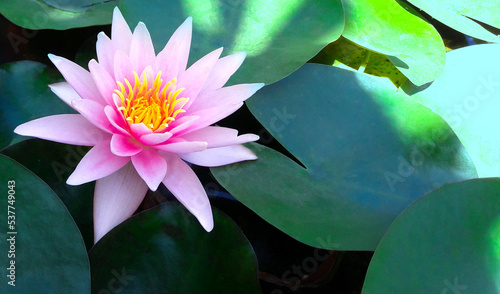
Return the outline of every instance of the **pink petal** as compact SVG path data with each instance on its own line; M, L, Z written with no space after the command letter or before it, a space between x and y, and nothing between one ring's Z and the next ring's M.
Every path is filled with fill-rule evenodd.
M223 105L196 111L190 114L194 116L198 116L201 118L196 121L196 123L182 131L178 131L176 135L180 136L196 130L204 128L226 117L234 112L244 104L242 102L237 104L231 105ZM170 132L174 133L172 129Z
M94 243L98 241L108 232L123 221L132 216L139 206L148 190L147 186L137 173L132 164L129 164L112 174L96 181L94 196L94 207L93 211L94 217Z
M67 82L73 87L80 97L102 103L102 99L92 77L89 72L75 63L65 58L49 54L48 56L49 58L61 73Z
M85 155L77 166L74 172L70 176L67 181L67 184L72 185L78 185L99 179L109 175L121 168L130 161L130 157L122 157L114 155L110 150L110 140L100 142L96 145Z
M114 76L116 81L120 81L126 88L126 85L123 79L127 79L131 84L133 87L134 81L133 69L132 64L129 58L123 51L119 50L115 53L114 60Z
M222 146L236 145L259 140L259 136L252 134L246 134L238 136L238 131L234 129L229 128L212 126L208 126L208 127L192 132L181 137L183 139L187 141L203 141L208 143L207 148L224 147Z
M115 93L114 92L112 96L113 104L117 110L118 109L121 107L121 98Z
M155 57L155 53L152 41L149 32L146 27L144 23L139 22L134 31L131 43L130 52L129 56L132 63L133 68L139 75L148 65L152 65Z
M118 86L115 81L106 70L105 68L94 60L89 61L89 68L92 76L98 89L100 94L105 102L109 105L113 105L114 104L112 96L115 90Z
M124 135L114 134L111 139L110 148L112 153L118 156L132 156L142 151L143 147L141 144L134 139L130 137L122 136Z
M198 97L189 110L191 111L195 111L212 107L214 105L226 105L239 103L244 101L250 97L265 85L262 83L256 83L254 84L240 84L222 88L213 91L205 92Z
M177 88L186 88L181 94L185 97L189 97L189 101L187 103L184 107L184 109L188 109L190 105L194 102L209 75L222 52L222 48L219 48L206 55L200 59L188 68L185 72L180 75Z
M66 82L59 82L61 83L57 83L48 85L52 92L56 94L60 99L71 107L73 108L72 104L70 103L74 100L80 100L82 99L70 85Z
M237 162L248 160L256 160L257 156L249 149L241 145L232 145L230 146L208 149L204 151L178 155L183 159L187 161L197 165L209 167L213 167L220 166Z
M156 75L153 71L152 67L149 65L147 65L142 72L139 77L139 80L143 81L145 76L147 80L148 81L154 81Z
M214 90L223 87L225 84L241 65L246 57L246 52L242 51L229 55L218 60L209 76L204 85L201 92Z
M115 109L111 106L108 105L104 107L104 111L106 116L113 127L115 128L116 132L112 132L115 133L120 133L126 136L130 134L126 131L126 127L123 116L120 116Z
M147 127L143 122L135 124L130 124L130 128L132 135L136 138L140 138L145 135L154 133L153 132L153 131Z
M180 132L186 129L196 123L196 122L199 118L199 116L184 116L178 119L177 119L173 122L167 127L167 130L173 134Z
M47 140L74 145L91 146L95 145L101 141L108 138L111 136L96 127L80 114L60 114L36 119L18 126L14 131L16 134L27 136L31 136Z
M163 182L173 195L195 216L206 231L210 232L213 228L214 225L211 207L205 191L202 185L196 175L186 163L182 161L179 157L173 154L169 154L165 153L164 155L167 161L169 168L166 176Z
M115 44L111 40L103 31L98 34L96 45L96 51L99 63L102 65L109 75L113 75L114 69L114 56L116 52Z
M148 146L155 145L163 143L172 137L172 133L166 132L164 133L156 133L148 134L141 136L139 141L143 144Z
M167 165L165 159L155 150L149 147L144 147L142 151L136 155L132 156L132 162L137 171L141 177L152 191L156 191L156 190L163 179L167 171Z
M132 38L132 33L128 25L122 15L117 6L113 12L113 17L111 29L111 38L117 49L119 49L128 54L130 49L130 46Z
M188 17L184 22L174 33L167 43L163 50L158 55L153 67L155 71L162 71L162 77L167 81L177 77L186 69L189 55L192 31L192 18Z
M84 99L79 99L81 100L76 100L72 102L74 110L75 109L90 122L97 127L107 132L112 133L116 132L114 127L112 126L104 112L104 106L92 100Z
M205 142L179 142L175 143L168 143L164 145L158 145L153 147L155 148L164 151L175 153L188 153L200 151L208 149L207 148L207 143Z

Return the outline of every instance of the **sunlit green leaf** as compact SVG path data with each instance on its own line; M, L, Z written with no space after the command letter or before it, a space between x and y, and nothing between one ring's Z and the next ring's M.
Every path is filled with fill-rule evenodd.
M377 248L371 262L365 281L363 292L367 294L406 293L410 294L431 293L476 293L493 294L500 293L500 203L499 198L500 178L489 179L478 179L446 185L419 199L400 215L391 226Z
M439 76L443 68L445 60L445 50L443 42L437 30L430 24L418 16L410 7L393 0L342 0L346 21L345 29L342 35L353 42L373 51L383 54L409 79L415 84L420 85L430 82Z
M266 220L293 237L309 245L332 249L363 250L374 250L385 231L399 213L414 200L444 183L475 177L476 172L464 148L446 123L428 109L385 86L372 77L325 65L307 64L293 74L279 82L265 87L248 101L249 108L256 117L278 141L307 168L301 166L280 153L256 144L250 145L260 159L212 169L217 180L235 197Z

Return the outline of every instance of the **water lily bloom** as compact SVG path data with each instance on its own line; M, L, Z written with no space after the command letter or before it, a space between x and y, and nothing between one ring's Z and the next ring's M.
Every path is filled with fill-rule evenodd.
M70 144L86 146L93 146L80 162L66 182L71 185L77 185L96 180L94 199L94 229L96 242L110 230L133 214L140 204L149 188L154 191L163 183L171 192L198 220L206 231L211 231L214 225L210 204L202 184L186 162L209 167L224 165L246 160L256 160L256 155L240 144L257 140L258 136L252 134L238 135L237 130L211 125L231 114L243 105L244 101L261 88L264 84L241 84L223 87L230 77L241 65L245 57L244 51L220 58L222 47L208 54L187 68L192 32L192 19L188 18L174 33L162 51L156 56L149 32L143 23L139 22L133 33L116 7L113 14L111 38L101 32L98 36L96 47L98 61L90 60L89 71L62 57L49 55L50 59L62 74L66 82L49 85L53 92L79 113L48 116L22 124L14 130L17 134Z

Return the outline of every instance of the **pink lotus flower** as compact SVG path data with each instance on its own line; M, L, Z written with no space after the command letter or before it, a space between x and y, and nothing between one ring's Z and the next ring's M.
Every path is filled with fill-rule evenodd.
M80 114L55 115L38 119L23 124L14 129L17 134L36 137L63 143L93 147L83 158L66 182L71 185L77 185L96 180L94 199L94 220L95 242L117 225L132 215L142 201L148 189L155 191L162 182L195 217L208 232L214 228L211 208L207 195L195 174L183 160L202 166L218 166L257 158L252 152L240 144L257 140L258 136L251 134L237 136L237 130L210 125L229 115L242 106L244 101L261 88L264 84L245 84L223 87L232 74L238 69L245 57L244 51L219 59L222 47L208 54L186 69L191 41L192 19L188 18L176 31L161 52L156 56L147 27L141 21L132 33L119 10L115 8L113 16L111 39L101 32L98 36L96 47L99 62L92 59L89 63L89 71L64 58L53 55L48 56L62 74L67 82L49 85L53 92Z

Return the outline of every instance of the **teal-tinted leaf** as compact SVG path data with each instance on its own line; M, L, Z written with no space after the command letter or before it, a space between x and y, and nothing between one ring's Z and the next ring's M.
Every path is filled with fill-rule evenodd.
M258 160L211 169L215 176L235 197L266 220L293 237L309 245L334 249L359 250L374 250L385 231L399 213L415 199L446 182L452 182L477 176L475 170L461 144L444 121L428 109L389 89L372 77L324 65L306 64L295 73L277 83L264 87L248 101L249 108L256 117L286 149L292 153L307 169L302 167L275 151L254 144L249 146L257 153Z
M118 5L118 0L95 1L87 0L72 0L68 1L46 0L19 0L15 1L2 1L0 4L0 13L12 22L19 26L30 29L55 29L62 30L72 28L107 24L111 23L113 8Z
M20 124L36 118L54 114L75 112L63 102L49 89L48 84L54 83L61 80L60 74L55 70L37 62L29 61L21 61L12 63L0 65L0 127L2 131L0 134L0 148L11 144L12 140L22 138L13 133L14 128Z
M247 51L247 57L241 68L237 71L231 82L255 82L272 83L291 73L305 63L329 43L337 39L341 34L344 24L344 19L340 0L323 1L311 0L219 0L197 1L193 0L173 1L158 0L145 2L140 0L122 0L119 7L130 25L135 26L139 20L145 22L150 32L157 51L161 50L177 27L189 16L193 16L193 35L190 58L191 62L219 47L224 47L224 55L241 51Z
M215 208L214 212L215 229L208 234L200 225L198 221L182 206L172 203L165 203L147 211L137 214L115 228L102 238L90 252L92 272L92 289L94 294L106 290L120 289L120 293L246 293L251 294L260 293L257 275L257 262L250 244L233 221Z
M0 217L4 223L3 228L0 232L0 248L2 252L0 260L3 267L2 284L3 293L90 293L90 271L88 259L83 241L76 225L63 204L49 187L32 173L12 160L0 154L0 176L3 194L3 198L0 204ZM12 272L6 270L13 262L15 286L7 285L8 281L12 281L11 277L6 276ZM16 198L9 198L10 194Z
M73 186L66 184L66 180L89 149L89 147L67 145L39 139L28 139L10 146L2 150L1 153L13 159L30 170L42 179L56 193L66 206L79 228L82 234L88 249L93 245L93 198L94 182L77 186Z
M433 26L421 18L408 6L393 0L342 0L346 21L345 29L342 35L348 39L366 48L385 55L403 74L415 84L421 85L431 81L438 77L443 68L445 60L445 50L443 42L439 34Z
M484 28L480 23L481 22L500 29L500 20L498 16L500 13L500 2L496 1L464 0L445 0L441 1L425 0L409 0L409 2L423 10L434 18L456 30L473 37L487 41L499 43L500 38Z
M500 61L498 57L500 53L500 45L489 44L487 45L479 45L458 49L447 53L447 61L443 75L436 80L431 86L416 94L412 98L433 110L447 121L464 145L475 164L480 177L500 176L500 134L498 130L500 123ZM403 89L408 92L415 92L419 90L409 85L404 85Z
M419 199L400 215L391 226L381 241L372 259L365 281L363 293L368 294L405 293L409 294L426 293L474 293L495 294L500 293L500 203L499 198L500 178L490 178L488 179L478 179L446 185Z

